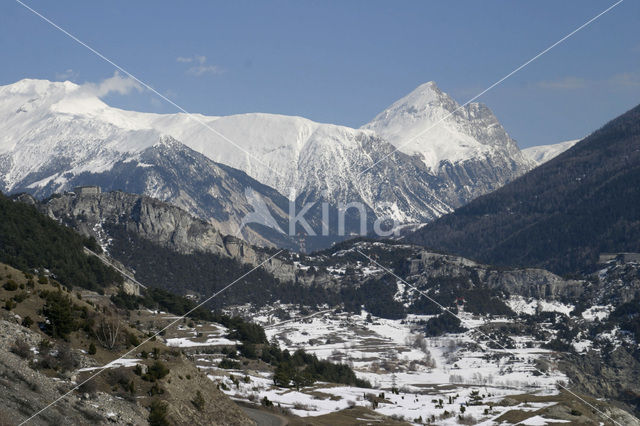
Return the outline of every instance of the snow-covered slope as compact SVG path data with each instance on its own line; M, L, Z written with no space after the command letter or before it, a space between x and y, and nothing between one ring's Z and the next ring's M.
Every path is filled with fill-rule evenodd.
M453 99L439 89L433 81L420 86L379 114L369 123L363 126L389 141L401 151L410 155L417 155L436 174L444 162L455 164L469 160L476 160L497 155L508 157L524 167L529 163L521 154L515 142L509 136L493 114L484 104L471 103L461 108Z
M77 85L68 82L57 83L35 80L24 80L10 86L0 87L0 189L4 192L27 192L43 197L82 185L99 185L105 190L121 190L146 195L172 203L212 223L224 234L238 234L242 220L254 208L249 196L259 195L272 216L284 227L288 221L288 200L276 191L247 176L244 172L214 162L171 137L131 119L134 114L109 107ZM242 234L248 241L262 245L276 245L292 248L297 244L271 230L251 225L242 229Z
M71 180L77 185L87 173L109 173L117 165L137 160L137 169L143 168L142 153L155 146L162 137L168 136L210 160L241 170L260 182L299 202L324 200L333 203L363 202L370 213L392 216L398 222L425 222L440 216L478 196L497 188L528 170L532 166L486 107L474 103L456 112L457 104L432 83L423 85L382 113L362 129L313 122L305 118L256 113L221 117L180 114L155 114L121 110L107 105L85 87L68 82L51 82L43 80L24 80L0 88L0 189L4 191L27 190L35 192L44 187L49 191L68 189ZM146 194L169 200L147 175L143 189ZM200 201L185 198L183 193L181 206L201 215L203 210ZM174 185L179 189L186 189L192 182L176 178ZM420 134L409 146L402 146L402 141ZM454 111L454 115L439 122L447 113ZM165 161L163 167L172 167Z
M572 140L553 144L536 146L523 149L522 151L525 156L536 163L538 165L542 164L554 158L570 148L582 139Z

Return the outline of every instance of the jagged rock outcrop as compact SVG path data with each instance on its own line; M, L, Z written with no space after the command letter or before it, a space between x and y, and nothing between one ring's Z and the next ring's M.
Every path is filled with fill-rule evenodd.
M85 235L94 236L108 253L110 234L110 226L116 226L145 239L183 254L202 252L231 257L243 263L258 265L270 257L269 252L253 246L238 238L223 235L212 225L173 205L145 196L115 191L96 194L83 194L67 193L53 196L36 205L44 213L53 218L69 225ZM277 258L273 258L263 266L275 276L284 281L291 281L295 278L293 265L288 264ZM35 202L23 194L18 200L25 202Z
M462 257L434 253L421 250L415 258L411 260L409 269L411 276L416 277L418 283L426 283L429 279L438 277L459 278L466 279L470 282L480 283L490 289L503 290L510 294L549 300L558 300L564 298L574 298L584 293L586 286L585 281L573 280L566 280L546 270L529 268L519 269L500 269L487 265L480 264Z

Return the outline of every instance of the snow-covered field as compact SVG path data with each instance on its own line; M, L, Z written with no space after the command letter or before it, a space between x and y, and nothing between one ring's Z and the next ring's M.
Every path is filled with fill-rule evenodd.
M231 397L240 400L258 402L264 397L300 416L319 416L356 405L372 408L378 413L404 419L414 423L435 419L438 424L458 424L460 414L474 419L476 424L490 424L507 410L535 411L554 403L500 404L505 397L524 394L557 395L556 383L567 379L554 366L553 354L528 337L511 336L515 349L491 349L477 328L490 322L497 324L504 322L504 318L485 319L462 313L463 325L469 329L463 333L427 338L420 332L429 316L412 315L404 320L391 320L372 317L365 312L357 315L329 310L303 315L294 307L281 305L251 313L251 317L265 328L268 339L291 351L301 348L322 358L349 364L359 377L371 381L372 389L320 383L299 390L274 387L270 372L263 371L219 369L216 365L223 358L218 354L195 354L196 363ZM224 337L204 335L198 327L190 328L183 325L176 333L182 337L168 337L167 341L173 346L186 347L225 344ZM532 424L545 424L545 418L531 418ZM273 314L287 312L291 318L279 319Z

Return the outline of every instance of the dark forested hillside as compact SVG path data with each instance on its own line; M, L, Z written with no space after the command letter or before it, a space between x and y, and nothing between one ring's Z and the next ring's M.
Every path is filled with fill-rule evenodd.
M600 252L640 251L640 105L610 122L564 153L495 192L479 198L465 206L408 236L408 240L434 249L443 250L497 265L544 267L558 273L572 273L591 268L597 261Z
M33 206L10 200L0 193L0 262L6 263L18 269L25 271L36 268L47 268L59 282L69 287L78 286L90 289L98 289L111 284L122 282L122 277L114 270L103 265L100 260L84 253L84 246L96 251L101 251L94 239L86 238L37 211Z

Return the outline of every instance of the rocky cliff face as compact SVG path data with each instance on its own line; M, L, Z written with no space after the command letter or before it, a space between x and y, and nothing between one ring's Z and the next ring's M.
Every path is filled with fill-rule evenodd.
M271 252L251 245L237 238L223 235L212 225L177 207L149 197L116 191L97 194L76 194L70 193L54 196L40 203L28 196L19 197L20 201L33 203L44 213L75 228L84 234L95 237L108 253L111 238L123 238L129 233L181 254L204 252L232 258L246 264L258 265L268 258ZM420 287L428 288L434 278L455 279L459 282L468 282L470 286L479 286L529 298L556 300L580 297L587 287L584 281L566 280L545 270L537 269L499 269L456 256L433 253L416 246L397 246L380 243L346 243L347 252L359 249L386 248L384 257L394 258L400 255L406 257L406 279ZM301 264L294 253L286 252L263 265L265 269L283 282L296 283L305 287L316 286L329 289L356 286L372 277L385 274L382 270L372 273L367 270L367 262L358 254L355 259L339 256L323 254L307 256L303 262L309 265ZM350 274L331 272L341 269L354 271ZM124 235L112 231L116 228L125 230Z
M574 386L578 391L593 395L598 395L607 400L613 400L622 405L625 409L638 414L640 410L639 398L640 392L640 362L627 350L621 346L610 351L591 351L583 355L569 354L564 354L560 366L565 373L569 376ZM623 424L639 424L638 419L631 419L629 415L629 422Z
M540 269L497 269L488 265L483 265L462 257L432 253L427 251L421 251L410 263L410 275L416 278L418 285L427 285L430 279L442 277L464 279L471 283L483 285L490 289L501 290L513 295L546 300L556 300L579 297L584 293L586 286L585 281L571 280L566 280L548 271Z
M40 203L28 197L21 197L21 201L34 202L42 212L55 219L66 223L85 235L94 236L108 253L111 237L109 226L123 227L125 231L180 253L187 254L198 252L212 253L220 256L231 257L243 263L258 265L271 256L262 249L252 246L240 239L222 234L211 224L200 219L177 207L149 197L117 191L82 195L70 193L54 196ZM290 281L293 277L293 267L275 258L263 266L281 280Z

